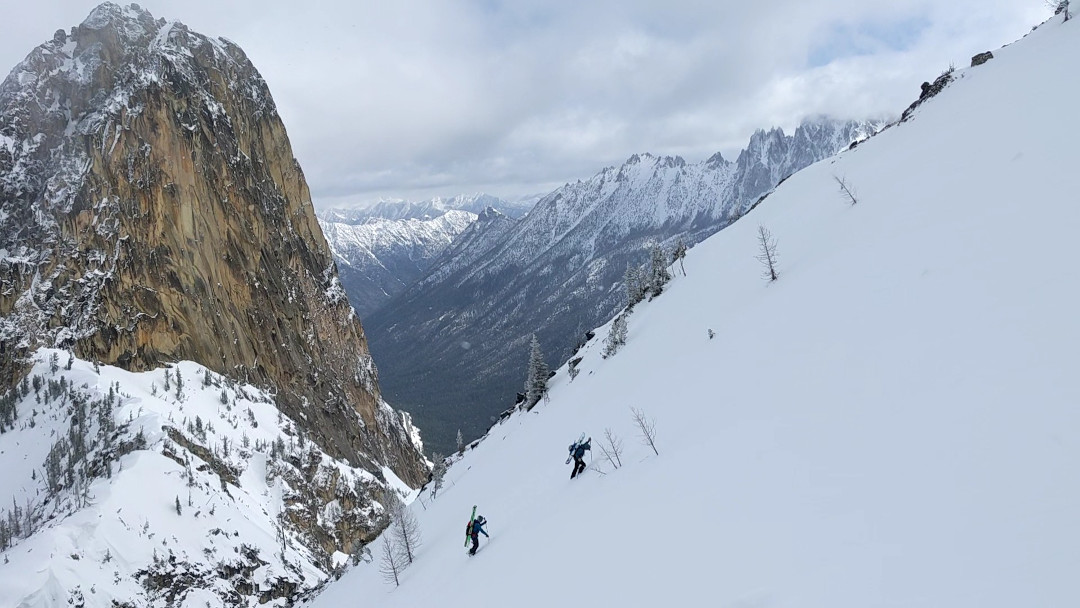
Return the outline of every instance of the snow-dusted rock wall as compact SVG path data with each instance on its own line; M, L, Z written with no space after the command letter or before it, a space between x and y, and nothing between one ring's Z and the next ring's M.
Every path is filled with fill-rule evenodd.
M0 86L0 347L5 385L19 378L18 362L40 346L72 349L78 356L135 370L152 369L167 361L194 360L219 373L274 388L282 408L328 453L374 470L385 463L411 485L425 477L424 459L399 416L381 415L378 381L361 326L346 299L312 207L308 188L265 82L237 45L195 33L180 23L156 20L145 10L106 3L96 8L82 24L33 50Z

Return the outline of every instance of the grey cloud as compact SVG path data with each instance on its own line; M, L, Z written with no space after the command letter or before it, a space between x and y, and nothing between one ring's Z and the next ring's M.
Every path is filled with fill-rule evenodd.
M700 160L717 151L733 154L757 127L794 126L803 117L824 112L852 118L898 112L917 95L919 83L976 52L1007 44L1049 14L1041 3L1030 0L894 0L888 3L859 0L775 1L771 2L612 0L573 3L544 0L511 0L295 3L282 0L190 1L143 0L140 4L159 17L178 20L203 33L229 38L245 49L271 88L317 202L358 202L385 196L419 197L485 190L502 195L539 191L584 177L642 150ZM3 0L5 20L0 25L0 66L11 67L56 30L78 24L92 9L94 2L15 3Z

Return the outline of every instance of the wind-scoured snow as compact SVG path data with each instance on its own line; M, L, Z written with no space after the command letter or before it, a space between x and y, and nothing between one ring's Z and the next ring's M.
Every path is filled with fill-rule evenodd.
M396 587L383 581L376 562L355 567L310 604L319 608L366 603L383 607L718 606L728 608L1058 607L1080 605L1080 487L1076 483L1080 451L1080 329L1076 186L1069 178L1080 165L1073 108L1080 107L1080 86L1069 76L1080 53L1078 19L1062 24L1058 16L977 68L957 70L954 83L904 121L851 150L798 172L735 224L690 250L685 267L656 300L640 304L630 317L628 343L611 358L601 358L607 325L578 353L580 374L571 382L565 365L551 381L550 399L499 424L452 466L437 499L412 504L425 542ZM777 239L780 280L767 284L756 256L758 226L766 226ZM570 481L565 449L583 430L594 438L590 465L582 478ZM473 504L490 522L478 556L465 556L464 528ZM637 441L631 406L655 421L659 456ZM623 439L622 468L614 469L598 452L607 428ZM842 177L858 193L856 206L842 199L835 177Z

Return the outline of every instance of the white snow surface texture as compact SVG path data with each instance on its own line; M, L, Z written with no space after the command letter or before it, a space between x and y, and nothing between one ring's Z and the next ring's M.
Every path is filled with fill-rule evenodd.
M551 382L550 400L499 424L452 466L438 498L413 505L425 541L397 587L384 582L375 563L358 565L313 601L315 608L363 605L386 607L714 606L734 608L1080 607L1080 373L1080 266L1080 210L1073 178L1080 169L1076 109L1080 104L1080 82L1072 77L1080 50L1080 18L1063 24L1058 16L977 68L957 70L957 80L902 124L791 177L749 215L688 252L685 269L656 300L639 305L630 317L628 343L611 358L600 358L607 326L581 352L580 375L571 383L564 365ZM781 278L768 284L755 257L757 226L765 225L777 239ZM570 480L565 447L584 431L593 437L592 463L580 479ZM464 554L464 528L473 504L491 523L476 557ZM658 456L638 442L629 407L638 407L656 422ZM606 427L624 439L623 467L608 466L597 451ZM859 202L853 207L841 198L834 175L854 186Z

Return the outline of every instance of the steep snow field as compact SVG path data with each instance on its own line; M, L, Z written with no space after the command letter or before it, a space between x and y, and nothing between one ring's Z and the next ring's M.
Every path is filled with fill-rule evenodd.
M549 401L498 425L452 467L438 499L413 504L425 542L395 589L380 578L377 561L353 569L311 603L318 608L363 604L384 607L716 606L729 607L1059 607L1080 605L1080 485L1080 330L1079 207L1077 201L1079 83L1072 77L1080 50L1080 18L1063 25L1057 17L980 67L956 71L958 79L904 122L851 150L794 175L744 219L689 251L685 270L657 300L640 305L630 318L628 343L611 359L600 358L606 326L582 352L581 374L571 384L564 365L552 381ZM755 238L761 224L777 237L781 279L763 282ZM583 478L570 481L565 450L583 430L593 437L593 463ZM491 523L477 557L465 556L463 530L473 504ZM629 410L633 405L657 422L659 457L637 441ZM623 467L615 470L596 452L606 427L624 439ZM858 193L855 207L842 200L834 176L843 177Z

